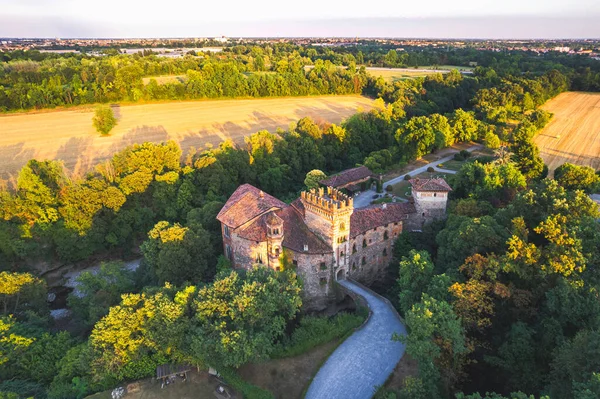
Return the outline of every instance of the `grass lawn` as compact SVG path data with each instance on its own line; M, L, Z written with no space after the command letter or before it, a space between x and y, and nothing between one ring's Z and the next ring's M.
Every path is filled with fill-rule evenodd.
M438 164L438 168L451 170L455 171L459 171L462 167L464 165L465 161L461 161L452 160L445 162L442 164Z
M205 371L198 372L194 371L188 373L188 381L184 382L180 380L161 389L161 383L152 379L146 379L129 384L128 393L123 397L127 399L184 399L207 398L214 398L215 388L219 385L219 381L215 378L211 376ZM112 389L89 396L88 399L111 399L111 395ZM237 394L230 388L228 389L233 398L241 399L241 395Z
M339 339L335 339L327 343L318 346L303 354L298 356L279 359L272 359L266 362L249 364L245 365L238 370L238 374L246 381L261 388L268 390L273 393L276 398L290 398L288 399L302 398L314 376L325 361L342 341Z

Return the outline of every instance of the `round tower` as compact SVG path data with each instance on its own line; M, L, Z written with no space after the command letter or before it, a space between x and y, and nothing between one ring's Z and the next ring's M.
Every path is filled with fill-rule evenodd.
M284 234L283 229L283 220L273 212L271 212L266 216L267 234L268 266L276 270L280 270L280 258L282 254Z

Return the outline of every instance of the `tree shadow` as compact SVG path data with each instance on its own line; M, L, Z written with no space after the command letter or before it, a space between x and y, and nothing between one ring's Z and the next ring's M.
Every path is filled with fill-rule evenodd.
M19 143L0 147L0 178L7 181L9 187L16 187L16 179L21 168L30 160L34 158L35 152L34 148L25 148L25 142L21 142Z

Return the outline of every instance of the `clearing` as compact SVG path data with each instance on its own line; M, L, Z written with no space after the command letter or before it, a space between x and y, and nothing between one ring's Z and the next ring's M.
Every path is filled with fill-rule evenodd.
M258 99L184 101L135 105L112 106L119 123L108 136L101 136L92 126L94 107L87 107L49 112L9 114L0 117L0 178L12 178L29 159L54 159L63 160L66 167L76 175L81 175L91 169L94 165L130 145L137 143L173 140L177 141L185 154L190 147L203 149L208 144L216 146L226 139L231 139L237 143L243 143L244 137L263 129L273 132L278 128L288 129L290 123L309 116L318 122L338 123L357 112L359 108L370 110L373 100L355 95L338 96L293 97Z
M549 101L541 108L555 114L550 122L534 139L540 150L540 154L549 169L551 177L556 168L566 162L578 165L589 166L596 170L600 169L600 93L566 92Z

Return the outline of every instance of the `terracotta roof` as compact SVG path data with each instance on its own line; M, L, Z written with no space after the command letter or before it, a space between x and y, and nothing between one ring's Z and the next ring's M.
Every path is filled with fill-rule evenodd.
M421 179L415 178L417 179L411 179L410 182L414 190L419 191L452 191L452 189L443 178Z
M358 167L346 170L339 173L321 181L320 182L322 185L334 187L338 187L359 180L372 176L373 173L365 166Z
M282 244L284 248L288 248L300 253L316 254L317 253L332 253L332 248L320 239L317 235L310 231L304 222L301 217L293 207L288 206L277 211L277 217L283 220L283 229L284 239ZM263 242L267 240L267 221L268 215L262 215L255 219L252 223L237 230L240 237L253 241ZM304 251L304 244L308 245L308 250Z
M383 204L373 205L368 207L355 209L351 216L350 225L351 226L350 237L354 237L371 229L391 223L397 222L406 219L407 215L411 214L416 212L414 205L411 203L389 203L387 204Z
M284 223L283 231L284 233L284 237L283 246L300 253L318 254L325 253L332 253L332 248L324 242L307 227L300 215L293 207L289 206L277 212L277 215L283 219ZM305 243L308 247L308 251L304 251L304 247Z
M230 197L217 216L217 220L233 228L236 228L262 214L272 209L280 209L286 207L286 204L272 196L263 192L257 188L249 184L245 184L237 188Z

